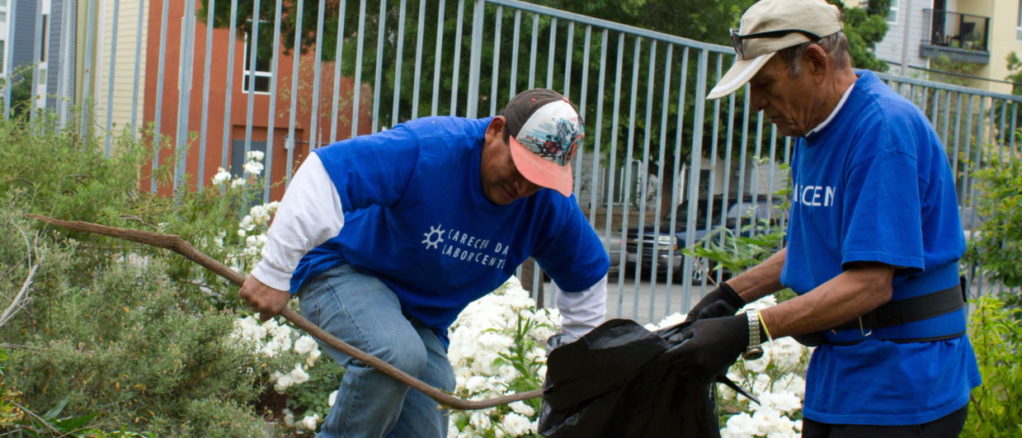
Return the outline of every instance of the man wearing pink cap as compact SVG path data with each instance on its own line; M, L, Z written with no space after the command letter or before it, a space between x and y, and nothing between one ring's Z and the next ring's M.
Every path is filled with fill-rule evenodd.
M313 151L292 179L270 230L261 260L238 293L265 318L277 314L294 294L300 297L301 312L311 321L345 342L392 364L427 383L451 392L456 384L446 353L447 329L464 307L501 285L526 258L534 257L559 288L557 299L565 341L579 337L604 320L608 255L572 196L571 160L584 137L583 123L574 104L552 90L534 89L516 95L498 116L481 119L430 117L413 120L376 134L350 139ZM323 344L329 355L346 367L334 405L317 437L443 437L448 431L447 416L432 399Z
M742 16L740 29L731 30L737 61L708 95L709 100L723 97L747 85L752 108L762 112L783 135L796 137L791 161L792 197L785 247L758 266L727 281L700 301L688 314L693 322L687 340L673 352L679 363L709 378L724 371L740 354L755 355L758 343L789 335L815 346L806 377L802 435L807 438L955 437L963 428L971 389L981 382L966 325L957 263L965 248L958 212L954 180L943 145L922 112L868 71L853 70L838 8L821 0L763 0L750 7ZM788 286L799 296L764 310L732 316L742 305Z

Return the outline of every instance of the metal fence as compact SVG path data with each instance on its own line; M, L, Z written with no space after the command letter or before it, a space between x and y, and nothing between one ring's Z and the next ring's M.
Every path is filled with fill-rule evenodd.
M147 189L167 194L179 190L202 190L218 167L238 168L249 150L266 151L264 199L279 198L293 169L310 150L352 136L375 132L406 120L427 115L489 116L496 113L513 94L532 87L556 88L577 103L586 122L587 141L576 162L576 197L613 257L608 313L649 322L688 308L721 273L706 274L707 261L681 255L680 248L693 246L700 234L685 230L746 226L741 217L727 217L734 204L783 201L792 143L751 108L747 91L708 103L703 97L734 59L732 49L512 0L247 0L104 0L19 0L7 15L6 47L34 43L32 59L19 61L11 49L3 56L7 78L22 64L32 66L32 105L56 113L64 125L103 137L107 154L112 152L113 139L123 131L152 143L156 158L146 170ZM882 74L882 78L925 111L947 146L964 211L973 215L977 195L971 174L989 157L1017 150L1018 97ZM549 302L550 286L538 270L525 270L523 281L539 299ZM966 267L977 293L992 290L977 267ZM173 166L173 182L162 187L152 175L162 167ZM4 116L12 114L12 81L4 81Z

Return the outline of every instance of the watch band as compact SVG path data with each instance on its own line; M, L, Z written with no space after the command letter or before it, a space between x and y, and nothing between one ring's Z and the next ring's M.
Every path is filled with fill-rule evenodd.
M762 338L761 325L758 312L752 311L747 311L746 315L748 323L749 336L748 345L742 357L748 360L754 360L762 357L763 351L760 345L762 342Z

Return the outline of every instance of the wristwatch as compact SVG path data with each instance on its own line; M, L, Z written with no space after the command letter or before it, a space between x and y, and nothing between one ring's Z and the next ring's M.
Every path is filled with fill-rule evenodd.
M760 345L762 342L762 336L761 323L758 312L754 311L747 311L746 314L748 322L749 332L749 341L746 350L742 355L745 360L755 360L761 358L764 352Z

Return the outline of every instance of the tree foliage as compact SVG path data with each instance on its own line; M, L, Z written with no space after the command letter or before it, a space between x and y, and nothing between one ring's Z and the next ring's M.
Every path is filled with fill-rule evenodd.
M1010 52L1007 56L1008 69L1010 73L1005 79L1013 82L1012 89L1012 93L1018 95L1022 95L1022 59L1014 52Z
M655 66L650 64L652 42L628 36L620 39L615 32L604 44L601 29L593 28L587 66L582 40L583 26L575 26L574 43L566 46L567 23L544 16L535 19L530 13L518 15L513 8L502 8L500 39L496 38L497 7L490 5L484 8L478 116L490 115L488 107L500 108L513 92L532 87L570 88L573 100L587 102L586 124L589 139L602 138L605 146L601 153L608 159L607 144L617 145L614 166L622 166L634 159L646 164L645 171L656 174L661 154L665 168L664 187L672 187L673 161L676 151L687 162L695 133L702 131L705 151L716 140L723 140L727 130L721 128L714 139L711 125L729 117L741 121L743 108L705 113L703 130L690 127L697 98L693 93L697 81L698 53L691 51L686 84L680 84L681 50L675 50L670 67L663 62L666 44L659 44ZM348 77L360 72L361 82L373 86L375 114L386 125L429 114L463 114L470 95L467 90L473 13L472 2L434 1L382 2L378 0L355 2L328 0L324 3L320 60L335 60L338 42L343 46L341 72ZM541 5L695 40L728 46L730 28L738 26L741 15L754 0L533 0ZM887 66L873 55L872 48L884 36L890 0L871 1L865 8L847 7L839 0L832 0L844 13L853 63L860 68L883 69ZM319 1L281 1L280 43L287 50L293 50L298 4L302 5L301 52L310 53L314 50ZM259 51L271 50L275 0L259 0ZM688 96L682 103L672 98L664 107L662 89L667 68L672 68L671 90L686 86ZM218 1L215 5L213 24L218 27L230 26L230 2ZM236 17L251 17L256 0L238 0ZM659 115L646 123L647 103L654 113L667 112L668 125L662 128ZM251 26L252 20L237 18L234 25L242 35ZM674 121L683 110L689 126L679 131ZM583 74L589 75L586 97L578 97ZM600 73L607 73L607 85L601 90L596 85ZM547 43L556 34L555 56L549 56ZM709 59L709 75L715 74L718 54ZM203 0L199 17L203 19L211 0ZM658 146L661 138L667 139L668 149L661 153ZM379 55L381 83L374 86ZM407 19L402 30L395 24L402 15ZM490 95L493 80L498 82L497 95ZM415 96L409 91L421 84L421 93ZM729 55L722 55L724 70L730 62ZM598 65L603 50L607 54L604 65ZM511 48L518 43L517 64ZM385 20L383 34L379 36L381 19ZM419 43L425 48L420 53L413 50ZM359 42L364 46L360 56L356 53ZM339 25L343 26L340 40L336 38ZM605 107L593 109L601 99ZM570 75L563 74L570 63ZM512 25L521 33L512 33ZM566 57L566 47L573 51Z
M977 212L983 221L979 228L978 237L973 239L966 254L967 260L976 262L988 271L991 279L1000 282L1009 287L1022 287L1022 266L1018 262L1022 257L1022 161L1016 156L1009 156L1005 159L995 159L975 174L981 194L977 201Z

